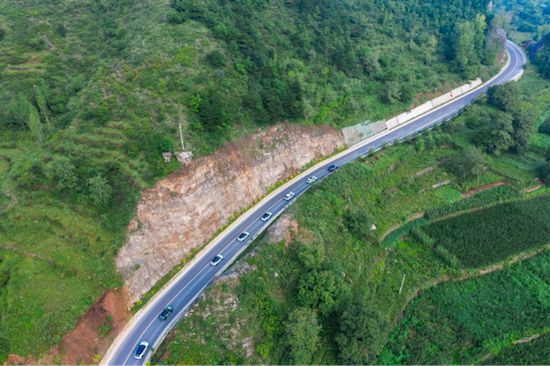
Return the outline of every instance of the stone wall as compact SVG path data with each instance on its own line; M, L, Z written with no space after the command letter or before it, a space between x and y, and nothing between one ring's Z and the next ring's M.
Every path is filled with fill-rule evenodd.
M200 157L186 164L182 168L156 183L153 188L142 191L142 198L136 207L135 218L128 229L128 241L121 249L116 261L117 268L125 280L126 297L129 305L134 303L195 248L200 248L210 240L219 229L227 224L230 216L251 204L266 193L266 188L295 173L312 160L331 154L335 149L344 145L343 133L328 127L305 126L285 124L271 127L246 136L237 141L231 142L210 156Z

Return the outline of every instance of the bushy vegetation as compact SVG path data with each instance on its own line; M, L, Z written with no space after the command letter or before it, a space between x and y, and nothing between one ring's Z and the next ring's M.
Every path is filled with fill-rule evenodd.
M520 343L501 349L497 355L493 355L486 360L482 360L479 364L482 365L537 365L550 364L550 355L547 350L550 348L550 334L546 334L541 336L526 343Z
M494 206L481 210L433 223L423 229L434 239L438 245L442 245L455 255L466 266L475 268L485 266L503 260L512 255L548 244L550 240L550 196L544 196L522 201L515 201Z
M479 192L471 197L459 200L455 202L446 204L427 211L426 213L426 217L431 220L458 212L465 211L480 207L486 207L498 203L520 197L519 193L513 188L507 185L498 186L491 189Z
M404 315L390 336L388 344L378 359L379 364L476 364L489 354L500 354L491 357L485 362L499 364L522 364L521 360L543 360L547 355L544 347L536 350L527 344L512 345L512 341L528 337L534 334L547 332L550 300L550 287L548 281L548 272L550 260L549 251L545 252L536 257L506 269L463 281L444 283L425 291L412 301L405 311ZM546 265L535 274L529 266L534 259ZM547 342L543 338L538 344L543 345ZM534 350L533 355L528 354L530 349Z
M401 226L397 229L388 234L382 243L382 246L389 247L399 240L402 236L410 233L414 229L419 226L427 225L430 222L426 219L422 218L420 219L411 221Z

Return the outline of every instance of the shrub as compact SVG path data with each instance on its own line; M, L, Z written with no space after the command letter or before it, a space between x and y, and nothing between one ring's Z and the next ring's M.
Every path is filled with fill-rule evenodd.
M550 135L550 118L549 118L541 124L538 130L539 133L543 133L544 134Z
M433 247L434 240L419 227L418 228L417 226L412 228L411 233L412 236L423 244L429 247Z
M458 268L460 263L455 255L451 254L446 248L440 245L437 245L435 249L436 254L449 266L453 268Z
M409 234L412 229L417 226L423 226L429 224L428 220L424 218L420 218L422 219L414 220L409 222L397 229L388 234L382 243L382 246L389 247L393 245L401 236Z
M217 50L212 51L206 55L206 57L208 61L213 67L218 68L225 66L226 62L226 59L224 55Z

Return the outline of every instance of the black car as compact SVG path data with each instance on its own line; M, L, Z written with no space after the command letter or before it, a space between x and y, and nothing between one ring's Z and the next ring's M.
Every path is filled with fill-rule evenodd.
M173 309L171 306L167 306L161 313L159 316L159 320L166 320L169 316L172 313Z
M329 172L332 172L339 168L338 165L334 164L335 165L331 165L328 169Z

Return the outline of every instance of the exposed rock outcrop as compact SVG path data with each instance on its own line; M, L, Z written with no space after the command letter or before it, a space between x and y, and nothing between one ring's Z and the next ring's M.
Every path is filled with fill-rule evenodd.
M128 242L120 251L116 264L125 281L127 305L133 304L161 278L194 248L202 247L222 227L227 224L230 216L251 204L266 193L266 188L296 172L312 160L332 153L336 148L344 145L344 134L329 127L307 126L285 124L271 127L229 143L211 156L201 157L188 163L176 172L157 182L154 187L143 191L141 200L136 207L135 218L129 227Z

